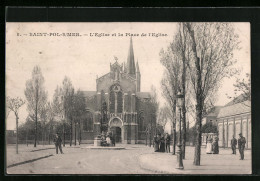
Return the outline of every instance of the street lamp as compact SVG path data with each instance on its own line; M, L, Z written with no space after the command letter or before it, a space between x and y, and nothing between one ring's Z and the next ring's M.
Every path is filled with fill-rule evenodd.
M183 105L184 99L184 95L180 92L178 92L177 96L176 94L177 102L177 106L179 110L180 117L178 118L180 118L179 121L179 138L178 143L177 147L178 145L177 156L177 164L176 169L182 169L180 170L184 169L182 157L182 152L181 147L182 149L181 138L181 109Z

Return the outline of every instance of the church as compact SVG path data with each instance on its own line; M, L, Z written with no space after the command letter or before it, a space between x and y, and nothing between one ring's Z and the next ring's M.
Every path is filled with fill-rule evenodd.
M118 143L124 143L131 144L144 143L147 138L146 136L147 130L151 130L152 134L155 134L156 122L155 107L151 100L151 96L149 92L141 92L141 73L139 67L138 62L135 63L133 43L131 36L130 43L127 57L125 62L120 64L115 57L115 63L110 64L110 72L96 79L96 91L82 91L86 100L87 112L81 122L77 136L79 139L79 131L81 143L91 143L95 137L103 132L110 131L115 135L116 141Z

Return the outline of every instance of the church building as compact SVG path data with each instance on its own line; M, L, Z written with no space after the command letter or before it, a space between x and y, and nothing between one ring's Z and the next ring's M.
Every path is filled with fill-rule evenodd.
M119 64L116 57L113 64L110 63L110 72L96 79L96 91L82 91L86 99L87 107L87 112L84 118L81 122L80 127L81 142L92 142L95 137L103 131L110 131L116 136L116 142L122 143L135 144L145 142L147 130L153 130L156 126L156 121L155 108L151 100L151 96L149 92L141 92L141 73L139 67L138 62L135 62L134 53L133 42L131 37L127 60L123 63Z

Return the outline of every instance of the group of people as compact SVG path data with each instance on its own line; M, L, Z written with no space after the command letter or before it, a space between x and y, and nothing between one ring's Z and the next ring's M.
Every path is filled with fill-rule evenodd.
M165 152L170 153L170 139L171 141L169 134L167 133L164 135L158 134L155 136L154 137L154 151L157 152Z
M239 134L239 139L237 140L233 134L233 137L231 141L232 154L236 154L236 146L238 143L238 147L240 155L240 160L244 160L244 152L246 141L245 137L242 136L242 133Z
M209 154L219 154L219 149L218 140L219 140L217 136L213 138L211 137L207 137L206 148L206 153Z
M115 137L111 132L107 132L107 133L106 135L103 131L102 133L101 136L101 146L115 146Z
M236 154L236 147L238 144L238 147L240 155L240 160L244 160L244 152L246 141L245 137L242 136L242 133L239 134L239 139L237 140L233 134L233 137L231 141L231 144L232 154ZM207 139L206 148L206 153L209 154L218 154L219 152L218 139L219 141L218 137L214 137L214 141L212 137L208 137Z

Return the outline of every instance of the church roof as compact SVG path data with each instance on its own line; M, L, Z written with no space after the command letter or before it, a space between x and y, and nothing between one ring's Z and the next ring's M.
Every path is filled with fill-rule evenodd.
M223 107L222 109L221 107L219 114L218 114L217 118L221 118L231 116L247 113L250 113L251 111L251 101L245 101L243 102L242 102L235 104Z
M136 93L137 97L145 99L147 98L151 98L151 96L149 92L138 92Z
M127 73L130 74L135 74L136 72L135 66L134 55L133 45L132 41L132 37L131 36L129 50L127 60L127 68L126 66L127 70Z
M80 91L83 92L84 96L87 97L91 97L95 95L96 95L96 91Z

